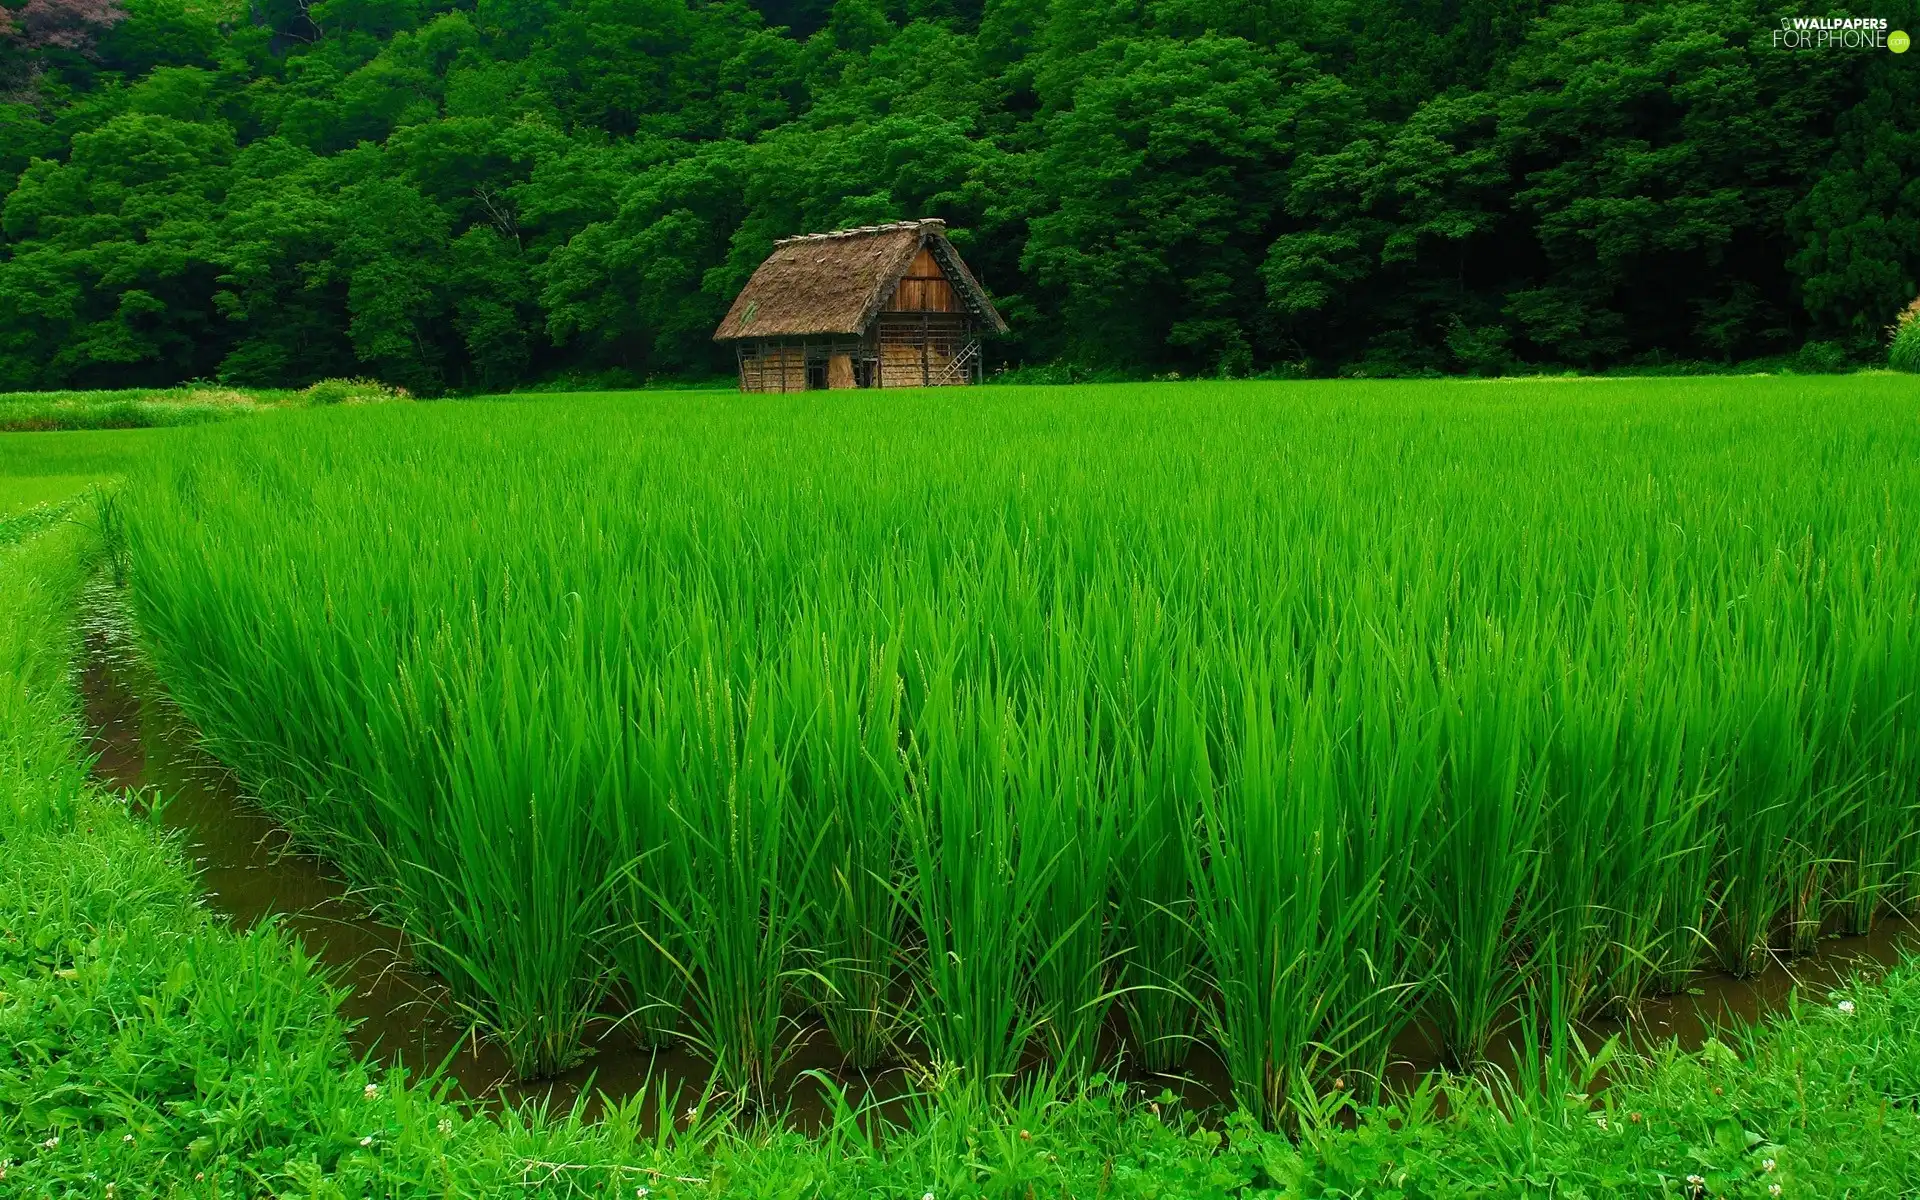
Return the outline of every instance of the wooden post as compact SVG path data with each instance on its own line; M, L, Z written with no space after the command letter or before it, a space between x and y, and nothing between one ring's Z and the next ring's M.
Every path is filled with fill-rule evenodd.
M930 325L930 315L923 309L922 314L922 336L920 345L922 374L922 387L930 386L929 355Z

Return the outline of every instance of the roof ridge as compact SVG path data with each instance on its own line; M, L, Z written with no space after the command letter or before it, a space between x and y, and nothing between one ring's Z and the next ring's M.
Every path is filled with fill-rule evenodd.
M853 227L831 231L795 235L779 239L773 243L776 247L798 242L820 241L898 231L915 230L931 227L944 231L946 224L943 218L921 218L882 224Z

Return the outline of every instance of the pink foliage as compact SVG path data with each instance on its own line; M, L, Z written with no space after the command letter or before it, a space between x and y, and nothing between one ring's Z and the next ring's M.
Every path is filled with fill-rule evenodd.
M15 41L23 49L53 48L85 50L95 35L124 19L126 14L118 0L30 0L17 10L0 7L0 35Z

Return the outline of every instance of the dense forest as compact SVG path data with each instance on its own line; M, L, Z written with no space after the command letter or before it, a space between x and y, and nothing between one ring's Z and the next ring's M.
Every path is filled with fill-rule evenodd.
M727 302L779 236L897 218L941 216L1014 329L991 349L996 361L1072 374L1392 374L1733 364L1772 357L1816 369L1874 357L1920 275L1920 53L1776 47L1783 10L1745 0L661 0L0 0L0 388L147 386L201 378L266 386L361 374L427 393L555 380L711 377L729 366L709 337ZM1920 32L1913 0L1872 12Z

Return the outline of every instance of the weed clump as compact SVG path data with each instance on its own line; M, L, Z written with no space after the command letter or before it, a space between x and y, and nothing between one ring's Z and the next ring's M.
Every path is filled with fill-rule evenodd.
M233 388L217 387L188 387L161 394L156 398L169 399L181 404L208 407L254 408L264 403L259 397Z
M413 398L407 389L364 378L337 378L318 381L298 393L301 403L314 406L378 403L409 400Z
M1889 365L1895 370L1910 373L1920 373L1920 297L1900 312L1893 325L1889 327L1891 342L1889 353Z

